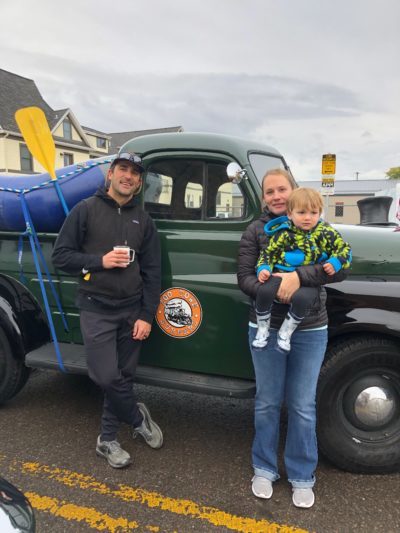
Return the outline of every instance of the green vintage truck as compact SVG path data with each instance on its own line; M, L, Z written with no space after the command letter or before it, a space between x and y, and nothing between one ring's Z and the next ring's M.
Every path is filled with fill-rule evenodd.
M145 183L141 199L156 223L162 242L163 289L152 335L144 345L138 376L139 382L179 389L246 398L254 395L253 371L247 341L248 301L238 288L236 279L238 242L243 231L260 213L261 179L267 168L289 168L282 155L271 147L227 136L211 134L178 133L142 136L128 142L122 149L141 154L146 168ZM340 231L352 245L354 260L352 271L346 281L328 286L329 344L318 389L319 439L321 451L338 467L357 472L373 473L394 471L400 468L400 235L395 225L372 220L373 224L354 226L340 225ZM79 325L79 315L73 303L78 280L52 268L50 259L53 245L64 216L59 207L47 202L46 195L58 199L43 175L35 178L42 182L31 187L2 187L0 191L8 196L0 201L0 219L13 200L12 215L18 219L11 231L7 219L0 234L0 402L7 402L24 386L33 367L83 374L87 372ZM111 159L104 158L58 171L58 180L70 205L78 200L67 197L70 192L92 184L82 195L89 196L106 174Z

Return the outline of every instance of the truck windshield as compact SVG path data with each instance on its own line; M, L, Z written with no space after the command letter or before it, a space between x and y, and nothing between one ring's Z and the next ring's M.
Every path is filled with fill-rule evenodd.
M265 175L268 170L279 168L286 169L282 158L273 155L262 153L256 153L254 152L249 154L249 160L252 168L260 184L264 175Z

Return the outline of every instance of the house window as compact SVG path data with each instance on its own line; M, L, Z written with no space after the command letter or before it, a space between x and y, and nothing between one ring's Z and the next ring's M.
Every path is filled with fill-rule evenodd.
M96 138L96 144L97 148L106 149L107 147L107 140L105 138L97 137Z
M72 140L72 127L71 123L69 119L65 119L63 123L63 134L64 138L68 140Z
M24 144L20 144L20 162L21 170L28 171L33 171L33 162L32 157L26 145Z
M69 166L74 164L74 159L73 154L65 153L63 155L63 165L65 166Z
M343 217L344 215L344 203L342 202L336 202L335 205L335 217Z

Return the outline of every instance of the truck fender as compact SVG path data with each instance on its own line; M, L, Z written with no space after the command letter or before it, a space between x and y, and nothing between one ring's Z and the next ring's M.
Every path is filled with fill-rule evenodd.
M33 294L21 283L10 277L5 275L0 275L0 326L6 334L11 346L14 357L23 359L25 353L43 344L49 340L49 329L42 309Z
M22 358L24 354L24 347L23 336L17 320L17 316L10 304L4 297L0 296L0 326L3 330L13 348L12 351L13 355Z

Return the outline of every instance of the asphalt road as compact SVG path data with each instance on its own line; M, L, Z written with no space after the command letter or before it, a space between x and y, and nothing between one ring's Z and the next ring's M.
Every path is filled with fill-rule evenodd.
M16 485L28 495L35 509L38 533L85 532L95 531L118 532L128 531L168 533L205 532L233 532L298 533L306 531L322 533L378 532L393 533L400 531L400 474L381 476L361 476L339 471L322 459L317 472L316 503L312 509L302 510L292 507L290 485L284 480L277 482L271 501L258 500L251 494L250 483L252 474L250 458L252 436L253 401L221 398L141 386L137 387L138 397L148 405L154 418L164 430L165 444L161 450L152 450L140 439L132 440L127 426L121 430L119 440L133 457L134 463L128 469L114 470L94 452L102 400L99 390L86 378L79 376L66 376L50 372L35 372L19 395L0 409L0 474Z

